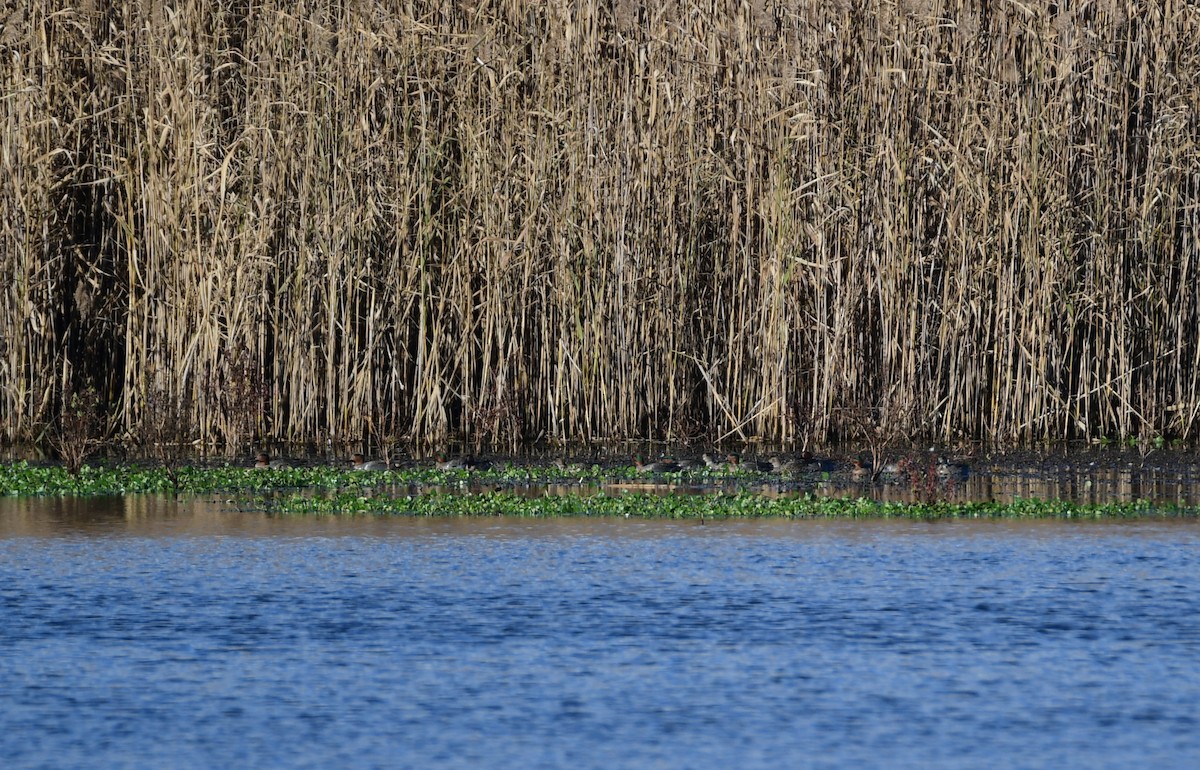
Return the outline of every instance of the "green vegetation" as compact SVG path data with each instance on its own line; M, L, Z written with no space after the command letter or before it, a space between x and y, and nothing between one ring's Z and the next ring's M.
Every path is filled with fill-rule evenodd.
M513 487L550 484L592 485L611 482L651 483L651 479L630 467L581 467L566 471L551 467L505 465L483 470L441 470L426 466L387 471L357 471L327 466L269 469L259 469L229 466L213 467L167 467L83 466L76 474L61 466L36 466L20 462L10 465L0 465L0 495L34 496L39 495L91 495L160 492L198 493L216 490L245 491L289 489L329 489L375 487L464 488L469 487ZM697 470L684 473L657 474L653 479L667 483L676 482L761 481L762 475L734 470L716 471Z
M287 488L331 488L344 487L350 484L349 474L328 469L287 469L264 471L236 467L206 468L183 467L173 473L164 468L108 467L83 466L76 475L61 467L37 467L23 462L0 467L0 495L18 496L73 495L77 496L183 492L196 493L223 490L238 492Z
M646 478L626 469L595 470L593 476L573 478L576 488L538 494L547 484L566 481L557 469L509 468L471 473L424 468L399 471L359 472L330 468L260 470L228 467L216 468L147 469L85 466L75 475L59 467L35 467L19 463L0 467L0 494L18 496L159 493L225 493L241 507L278 515L507 516L532 517L591 516L688 519L775 518L1061 518L1074 519L1197 515L1196 509L1145 502L1090 504L1037 500L957 503L934 499L921 502L885 502L864 498L821 497L805 493L767 495L742 489L729 492L715 485L706 493L661 494L639 491L590 492L598 483ZM736 481L762 477L744 473L697 471L664 475L663 481Z
M897 518L926 519L1001 518L1063 518L1068 519L1196 515L1196 511L1152 505L1146 502L1098 504L1078 504L1059 501L1022 500L1010 503L979 502L963 503L938 502L910 503L882 502L864 498L840 498L805 495L771 497L745 492L733 494L658 495L639 493L617 494L524 496L510 492L491 492L472 495L429 493L394 496L341 493L328 496L297 495L259 499L257 504L272 513L297 514L444 516L507 516L530 517L591 516L683 519L788 518Z
M993 3L988 0L579 2L575 0L254 0L22 1L0 24L0 440L43 440L89 387L100 397L102 434L145 445L151 422L187 424L184 445L308 439L443 442L645 438L794 441L864 435L853 415L867 414L890 435L1024 442L1093 436L1195 438L1200 430L1200 292L1200 120L1200 12L1192 2ZM187 412L164 420L155 400Z

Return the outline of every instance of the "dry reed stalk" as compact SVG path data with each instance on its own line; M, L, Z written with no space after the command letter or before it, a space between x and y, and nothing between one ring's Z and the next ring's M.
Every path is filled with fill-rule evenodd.
M217 2L77 4L37 0L7 20L0 42L0 240L6 299L0 306L0 417L5 440L31 436L79 382L98 382L124 431L139 432L151 386L145 372L162 372L207 442L404 435L414 442L720 437L802 442L855 434L846 416L871 412L890 434L1012 442L1102 435L1195 437L1200 406L1200 299L1194 289L1200 218L1199 11L1178 0L1142 7L1106 0L1067 9L938 0L847 2L697 0L646 6L558 0ZM262 379L262 407L231 407L237 355Z

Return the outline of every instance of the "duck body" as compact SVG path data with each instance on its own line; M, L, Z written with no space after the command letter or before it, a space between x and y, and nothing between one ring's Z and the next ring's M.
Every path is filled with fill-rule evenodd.
M800 464L795 458L790 458L779 456L772 456L769 461L773 471L780 473L790 473L802 470Z
M737 461L731 456L721 457L715 454L709 453L704 453L702 457L704 463L709 469L718 470L726 470L733 466Z
M896 461L884 461L877 466L869 461L865 461L860 458L852 458L850 472L853 479L881 479L887 481L897 481L908 474L908 464L906 460Z
M805 450L801 455L798 461L799 468L803 472L819 472L833 469L833 464L816 457L812 452Z
M759 472L770 472L776 470L772 462L758 459L751 459L749 460L738 460L736 467L743 470Z
M669 461L664 460L649 462L644 462L642 458L639 456L634 458L634 465L638 472L643 473L661 473L677 472L682 469L679 464Z
M353 471L380 471L389 470L389 464L383 461L377 460L366 460L362 454L354 454L351 459Z
M768 460L772 470L779 473L810 473L825 470L825 466L823 462L815 457L811 452L806 450L797 457L773 456Z
M951 461L944 457L939 457L936 463L935 470L937 476L946 479L961 479L966 478L969 474L969 468L968 464Z
M491 467L489 462L479 460L470 455L461 456L448 458L444 455L439 454L436 458L436 465L437 469L446 471L459 470L485 470Z
M256 469L286 469L292 467L291 463L281 459L276 459L272 460L266 453L259 453L256 457L254 467Z

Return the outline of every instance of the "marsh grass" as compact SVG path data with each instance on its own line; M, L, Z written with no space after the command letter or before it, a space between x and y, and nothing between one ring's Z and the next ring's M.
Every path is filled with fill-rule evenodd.
M1196 293L1200 212L1200 10L1192 3L1001 4L979 1L700 0L655 3L504 0L182 2L32 0L10 7L0 27L0 204L0 439L26 439L71 397L60 374L68 364L114 399L113 423L130 436L147 431L147 373L170 371L201 442L364 440L426 444L611 439L820 441L854 435L863 409L890 434L1006 443L1093 436L1195 438L1200 408L1200 294ZM248 393L235 393L241 364L258 380Z

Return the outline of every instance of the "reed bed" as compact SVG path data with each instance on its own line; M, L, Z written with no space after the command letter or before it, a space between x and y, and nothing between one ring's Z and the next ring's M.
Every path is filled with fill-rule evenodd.
M221 0L77 2L31 0L0 19L0 276L0 428L6 441L40 437L84 387L101 393L109 436L143 437L157 401L187 405L189 439L243 445L251 440L515 441L641 438L803 442L885 435L1014 443L1079 437L1196 436L1200 414L1200 241L1200 9L1181 0L1023 4L965 0L907 2L495 0Z

